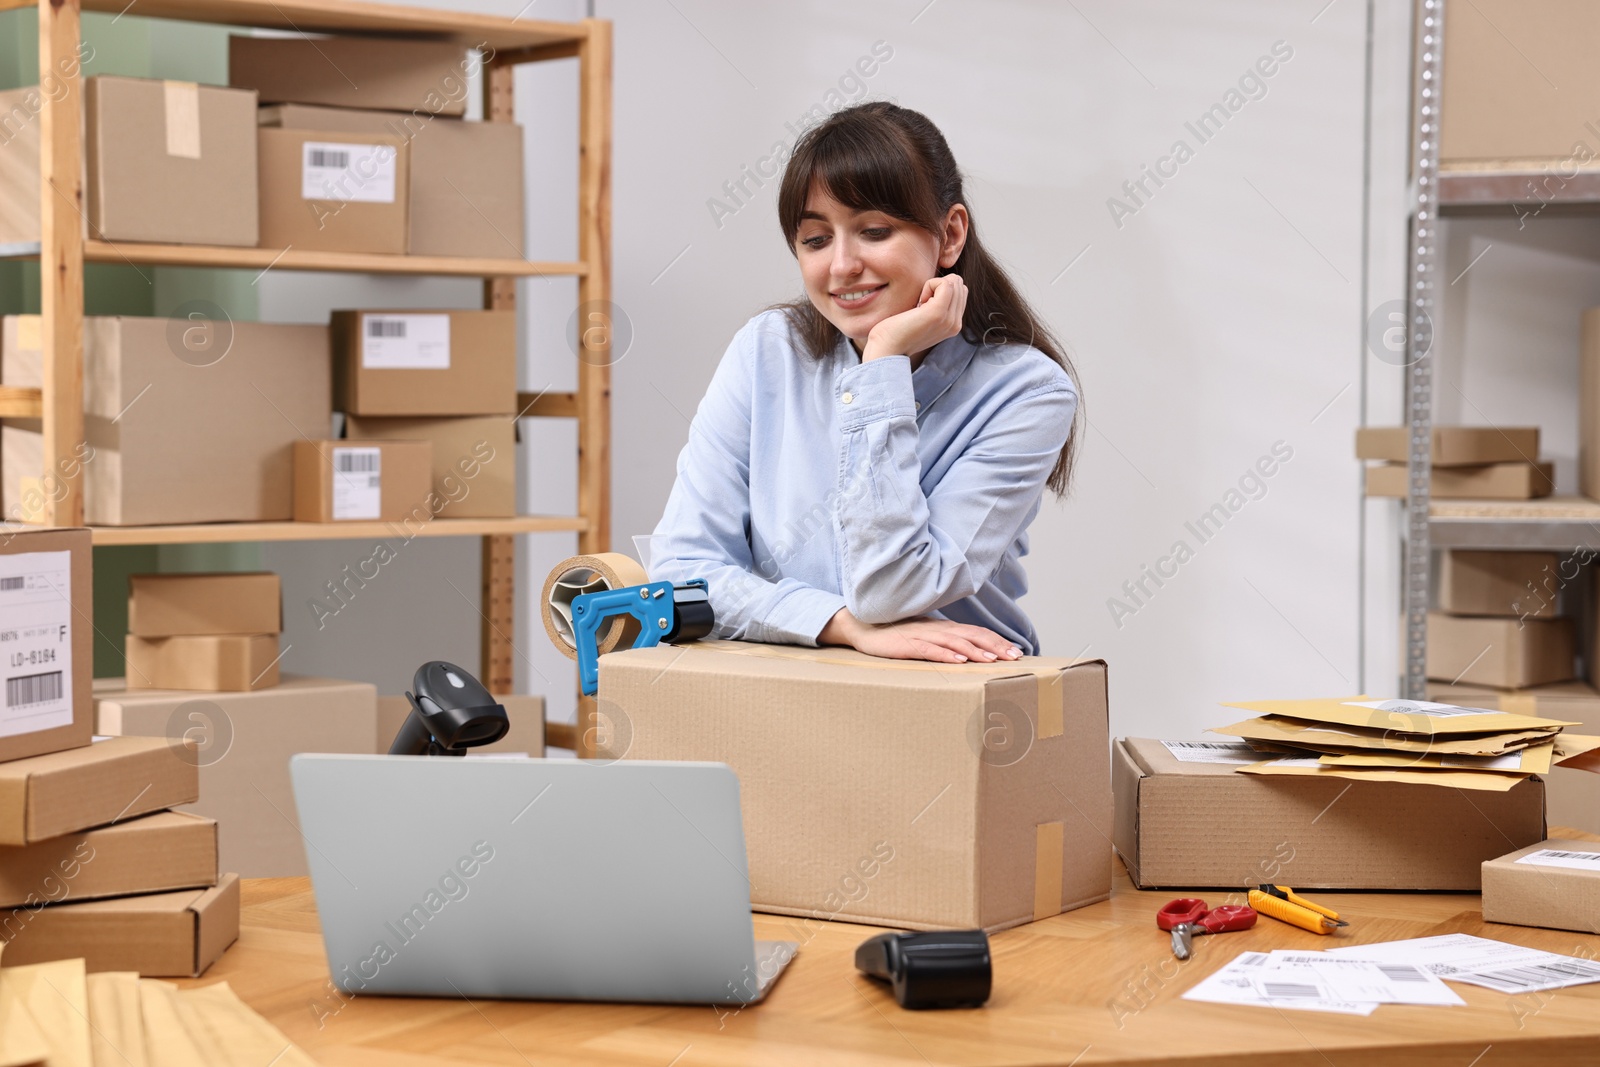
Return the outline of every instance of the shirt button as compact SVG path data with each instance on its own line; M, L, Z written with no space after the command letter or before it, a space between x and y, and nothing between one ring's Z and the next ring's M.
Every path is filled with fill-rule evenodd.
M846 392L841 395L841 402L848 405L852 403L854 398L853 394L849 392Z
M922 406L920 402L915 402L915 410L920 411Z

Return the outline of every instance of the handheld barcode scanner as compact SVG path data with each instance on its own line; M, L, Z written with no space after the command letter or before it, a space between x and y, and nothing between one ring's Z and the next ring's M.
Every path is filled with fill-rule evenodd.
M990 996L992 980L991 958L986 933L980 929L960 931L888 933L875 936L858 946L855 960L857 968L864 974L891 982L897 1002L905 1009L980 1007Z
M395 755L464 755L467 748L490 744L504 737L510 728L506 711L471 673L446 661L430 661L417 669L413 682L414 692L405 693L412 708L388 751Z

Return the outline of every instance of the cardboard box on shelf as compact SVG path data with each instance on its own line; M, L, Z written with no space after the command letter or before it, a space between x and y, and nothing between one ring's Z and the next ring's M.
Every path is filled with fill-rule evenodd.
M1554 552L1482 551L1455 549L1441 552L1438 585L1438 608L1453 614L1510 616L1520 618L1549 618L1557 614L1557 592L1564 583L1559 573L1562 558Z
M1506 688L1519 688L1569 680L1574 677L1575 636L1571 618L1530 619L1460 616L1431 611L1428 616L1427 675L1431 680Z
M278 686L251 692L197 694L189 691L124 689L121 679L99 679L94 686L98 731L115 735L164 735L177 729L201 742L198 752L198 799L186 810L218 820L220 864L247 877L304 876L307 869L288 772L289 756L302 752L371 754L376 727L376 693L371 684L287 675Z
M600 658L597 736L601 755L613 758L721 761L740 778L753 906L758 911L910 928L1009 927L1106 899L1111 884L1111 804L1108 763L1105 661L1031 658L1012 663L951 665L879 659L841 648L808 649L717 641L614 652Z
M0 923L0 938L5 940L4 960L9 967L58 959L84 959L87 971L133 971L148 977L198 977L238 939L240 920L239 875L228 872L212 887L24 909L12 913L13 922Z
M104 737L86 746L0 764L0 845L20 846L195 801L201 793L194 752L187 748L181 731L170 737L165 725L146 737Z
M1141 888L1212 888L1242 891L1264 882L1281 882L1302 889L1477 891L1482 862L1502 853L1509 843L1519 846L1545 838L1544 782L1533 777L1505 793L1473 792L1424 785L1301 777L1268 777L1236 773L1239 763L1183 762L1157 740L1120 737L1111 748L1117 812L1114 842L1135 885Z
M1600 842L1566 839L1549 839L1482 863L1482 911L1484 921L1600 934Z
M284 521L292 516L292 443L298 439L327 436L333 422L327 328L221 320L216 322L134 317L90 317L84 323L85 440L72 461L82 468L85 518L90 525L132 525L240 521ZM39 423L8 420L0 428L0 456L4 456L4 511L11 517L24 509L23 471L39 473L44 463ZM9 384L39 373L37 360L5 350L0 380Z
M0 161L0 245L29 243L40 240L39 212L40 206L40 113L45 105L38 85L0 91Z
M399 521L426 500L432 486L432 443L428 441L379 441L362 444L336 440L296 442L295 449L295 520L304 522Z
M408 146L402 138L378 134L292 130L259 127L261 248L357 253L404 254L407 250L409 181Z
M258 236L255 116L257 100L255 92L182 82L105 76L89 77L85 92L87 180L85 194L91 236L97 239L254 247Z
M277 634L282 630L280 577L274 572L136 574L129 578L128 632L144 637L216 634Z
M93 734L92 688L93 634L92 534L84 529L12 530L0 537L0 628L8 635L6 659L0 665L5 691L0 707L0 761L16 760L87 746Z
M279 681L279 635L273 634L211 634L148 638L130 634L125 638L125 654L128 686L132 689L186 690L217 692L250 691L276 686Z
M1437 467L1431 472L1430 493L1434 499L1479 499L1512 500L1533 499L1550 495L1554 489L1554 466L1549 462L1529 463L1519 462L1457 467ZM1406 465L1395 463L1366 467L1366 495L1371 497L1405 499L1408 492L1408 471Z
M516 513L516 475L515 422L507 415L467 417L397 417L347 416L345 437L351 441L380 440L428 440L433 448L432 494L422 506L413 508L402 521L408 526L429 521L434 517L451 518L513 517Z
M408 251L414 255L508 258L524 258L524 202L522 126L507 122L478 122L403 113L287 104L260 108L261 125L295 129L391 133L409 140L410 193Z
M334 408L350 414L376 416L512 415L516 413L516 316L512 311L333 311L330 326L334 357Z
M1586 309L1582 314L1580 337L1579 429L1579 492L1591 499L1600 499L1600 307Z
M163 811L113 823L107 826L48 839L26 846L0 848L0 909L213 886L218 879L216 822L187 813Z
M1537 461L1539 453L1540 431L1538 427L1505 427L1434 426L1432 430L1431 456L1434 466L1472 466L1492 463ZM1357 428L1356 457L1362 460L1382 461L1405 464L1409 457L1409 426L1369 426Z
M543 696L514 694L495 696L507 712L510 728L506 736L497 742L469 750L468 754L495 755L523 754L535 758L544 758L545 703ZM387 753L410 711L410 704L402 694L377 697L377 728L374 751L379 754Z
M463 45L446 41L376 37L338 36L314 40L236 36L229 38L229 84L257 91L262 104L295 103L419 113L417 118L464 115L468 75L476 70Z

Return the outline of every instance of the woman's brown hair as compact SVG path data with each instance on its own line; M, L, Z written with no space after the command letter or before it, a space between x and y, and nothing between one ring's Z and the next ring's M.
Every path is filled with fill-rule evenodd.
M963 192L962 177L944 136L924 114L885 102L869 102L837 112L801 136L786 167L778 195L779 221L792 255L810 191L815 183L848 208L863 211L880 211L941 237L945 218L953 204L966 205L970 224L964 248L954 265L937 273L960 275L968 291L961 333L971 343L985 345L1020 344L1037 348L1063 368L1078 386L1077 373L1048 326L1038 317L997 262L982 245ZM812 357L822 359L838 345L840 333L807 298L777 306L785 312ZM1047 484L1058 496L1065 496L1076 459L1078 431L1077 413Z

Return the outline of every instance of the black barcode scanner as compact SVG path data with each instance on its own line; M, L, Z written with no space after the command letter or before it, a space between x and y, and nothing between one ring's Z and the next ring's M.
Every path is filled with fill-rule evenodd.
M510 728L506 710L471 673L446 661L431 661L418 668L413 679L413 692L405 693L412 708L389 749L389 755L464 755L467 748L490 744L504 737Z
M992 972L989 944L984 930L890 933L875 936L858 946L855 965L864 974L891 982L896 1001L906 1009L928 1009L981 1006L991 996Z

